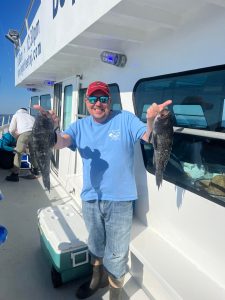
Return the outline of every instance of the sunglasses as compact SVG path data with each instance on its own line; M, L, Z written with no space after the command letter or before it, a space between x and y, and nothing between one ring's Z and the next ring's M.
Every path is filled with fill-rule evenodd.
M100 103L108 103L109 99L110 99L109 96L89 96L87 97L88 101L92 104L95 104L99 99Z

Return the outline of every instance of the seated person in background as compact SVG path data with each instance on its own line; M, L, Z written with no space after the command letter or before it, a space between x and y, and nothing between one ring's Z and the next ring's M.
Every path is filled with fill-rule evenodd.
M19 174L21 163L21 157L24 152L26 152L26 149L28 146L29 139L32 132L33 125L35 120L34 117L29 114L26 108L21 108L14 114L10 123L9 130L10 134L12 134L17 140L15 150L14 164L11 175L7 176L6 179L7 181L18 182L19 180ZM37 163L33 157L31 157L31 162L33 167L33 171L32 169L34 175L38 175L38 167ZM32 178L36 178L35 176Z
M13 152L16 145L16 140L13 135L11 135L8 131L7 133L3 133L2 138L0 140L0 149L3 150Z
M14 153L14 149L16 145L16 140L11 134L7 132L2 134L2 138L0 140L0 167L4 169L9 169L13 167Z

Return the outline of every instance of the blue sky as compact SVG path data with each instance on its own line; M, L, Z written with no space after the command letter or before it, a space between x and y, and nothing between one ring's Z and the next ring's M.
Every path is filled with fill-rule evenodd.
M15 87L14 66L14 47L12 43L5 38L5 33L6 35L9 29L15 29L20 31L30 3L30 0L5 0L1 1L0 12L0 114L9 113L14 113L18 108L23 107L28 107L31 93L23 88Z

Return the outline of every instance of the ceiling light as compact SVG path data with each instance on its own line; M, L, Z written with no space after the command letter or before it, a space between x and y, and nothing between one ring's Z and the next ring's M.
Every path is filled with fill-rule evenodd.
M118 53L106 51L103 51L100 56L102 61L103 62L116 66L120 67L124 67L127 61L127 59L126 55Z

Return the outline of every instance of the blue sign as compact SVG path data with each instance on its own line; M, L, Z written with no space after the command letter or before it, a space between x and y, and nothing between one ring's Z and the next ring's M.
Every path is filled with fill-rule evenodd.
M60 6L62 9L65 3L65 0L53 0L53 19L55 18L58 12L58 9L60 3ZM74 5L76 0L71 0L72 5Z

